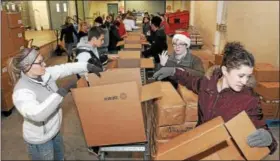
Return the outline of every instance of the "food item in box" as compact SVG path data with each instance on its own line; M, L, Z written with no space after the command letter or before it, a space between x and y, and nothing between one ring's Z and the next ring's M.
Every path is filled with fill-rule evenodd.
M267 63L257 63L255 66L254 71L254 75L257 82L278 82L279 80L279 68L277 68L271 64Z
M158 127L157 132L157 138L160 139L171 139L185 132L187 132L195 128L196 124L196 122L185 122L185 123L180 125L166 126L162 127Z
M157 126L180 125L178 124L180 124L184 123L185 117L185 104L184 102L173 86L172 86L170 82L161 82L161 89L163 96L156 101L157 109Z
M255 91L265 99L268 100L279 100L279 82L258 82L257 86L255 87Z

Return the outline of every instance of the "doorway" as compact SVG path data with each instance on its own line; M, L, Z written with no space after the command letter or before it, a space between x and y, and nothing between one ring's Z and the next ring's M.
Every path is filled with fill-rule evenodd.
M107 10L108 14L114 15L113 16L113 20L117 14L118 16L118 3L108 3L107 6Z
M50 13L49 11L50 21L51 29L55 30L57 29L59 30L64 23L65 20L68 15L68 1L48 1L49 9Z

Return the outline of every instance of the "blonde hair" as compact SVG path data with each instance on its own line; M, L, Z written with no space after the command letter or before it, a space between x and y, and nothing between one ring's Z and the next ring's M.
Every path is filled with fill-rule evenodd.
M88 25L86 21L81 21L79 24L79 26L78 31L80 31L78 32L83 31L83 29L82 31L83 25Z
M36 54L38 54L38 51L36 49L30 48L26 48L22 50L21 49L20 53L13 57L8 60L8 65L7 70L8 68L8 73L11 79L13 84L16 84L21 75L21 72L23 72L30 69L32 62L27 62L22 60L27 60L25 59L32 51L36 50Z

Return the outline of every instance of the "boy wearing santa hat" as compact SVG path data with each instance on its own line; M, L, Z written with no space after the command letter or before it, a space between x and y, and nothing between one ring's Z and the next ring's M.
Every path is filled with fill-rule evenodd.
M169 57L166 50L161 53L163 54L159 54L160 62L161 67L179 67L192 73L193 75L202 76L204 75L204 69L202 63L202 61L196 56L191 54L190 46L191 42L189 34L186 32L183 32L176 34L173 36L172 43L174 51ZM172 82L171 83L176 87L178 86ZM172 80L166 79L170 82Z

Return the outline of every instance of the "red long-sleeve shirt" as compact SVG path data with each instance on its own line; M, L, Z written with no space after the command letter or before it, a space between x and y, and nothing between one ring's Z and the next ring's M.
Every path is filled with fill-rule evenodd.
M121 37L126 34L126 31L125 26L123 22L120 22L120 25L118 30L120 37Z

